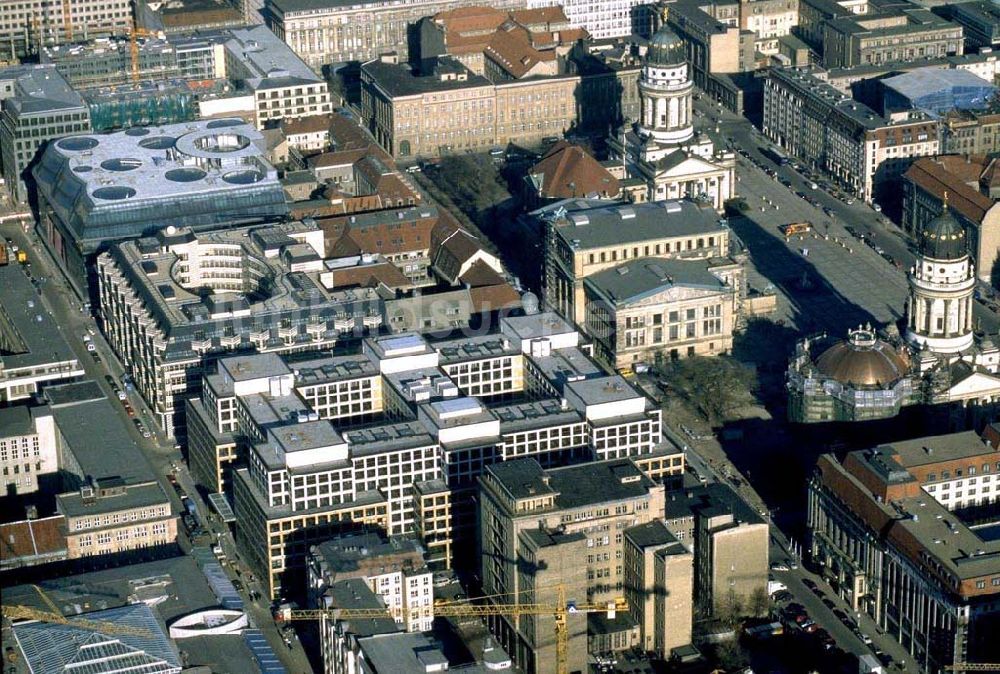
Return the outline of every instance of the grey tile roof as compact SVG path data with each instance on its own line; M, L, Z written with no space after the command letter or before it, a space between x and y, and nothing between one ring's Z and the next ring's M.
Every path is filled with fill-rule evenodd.
M584 283L597 291L611 302L618 305L634 302L674 287L687 287L718 291L724 290L727 285L710 271L711 264L704 260L663 259L657 258L641 258L595 274L586 279Z

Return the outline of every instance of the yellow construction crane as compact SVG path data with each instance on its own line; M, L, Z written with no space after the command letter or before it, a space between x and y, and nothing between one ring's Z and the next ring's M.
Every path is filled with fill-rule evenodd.
M1000 663L988 663L967 662L963 663L956 663L944 666L943 669L947 671L963 672L961 671L975 672L1000 671Z
M138 37L162 37L162 33L141 28L133 23L129 31L131 67L131 80L133 84L140 80L140 53L138 41Z
M49 609L47 611L19 605L2 605L2 615L9 620L35 620L43 622L69 625L106 634L123 634L137 636L149 636L149 632L145 629L127 626L104 621L98 621L81 618L70 619L64 616L39 585L32 585Z
M527 616L550 616L554 618L556 638L556 674L568 674L568 618L570 614L607 613L609 619L614 617L616 612L628 610L628 606L623 598L604 603L575 604L566 601L564 589L559 587L557 603L553 604L522 603L510 604L439 603L433 606L434 617L484 617L501 615L510 617ZM333 619L337 620L364 619L393 617L393 613L405 620L409 614L428 610L427 608L395 609L391 614L389 608L346 608L287 610L280 612L277 618L284 621L319 620Z
M29 620L73 626L106 634L120 634L138 636L149 636L149 632L145 629L132 627L104 621L99 621L82 618L68 618L58 613L22 606L15 606L3 605L2 610L2 615L9 620Z

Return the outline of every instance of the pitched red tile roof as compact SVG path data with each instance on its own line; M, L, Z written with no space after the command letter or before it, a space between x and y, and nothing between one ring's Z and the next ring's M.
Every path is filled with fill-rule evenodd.
M470 290L473 312L478 313L486 313L506 309L518 308L521 304L521 297L514 288L507 283L495 285L471 288Z
M605 197L613 197L618 195L621 189L619 180L612 175L595 159L581 147L561 140L555 144L529 172L540 183L539 197L557 199L579 197L595 194Z
M315 133L325 131L329 132L333 121L334 114L326 114L324 115L313 115L297 118L284 118L281 123L281 127L286 136L310 133Z
M980 176L987 167L987 161L984 157L949 155L932 158L921 158L914 162L905 174L905 178L942 201L947 191L949 206L957 211L972 222L981 223L986 213L993 205L993 200L969 184L978 186Z
M20 558L27 559L38 557L57 557L65 553L67 548L66 537L66 520L62 515L38 519L24 520L0 524L0 557L6 564Z
M328 218L318 221L318 225L324 232L327 243L326 257L340 257L362 253L379 253L385 255L390 255L429 250L431 243L431 233L438 221L438 217L431 213L430 217L410 217L413 213L407 213L408 209L388 209L382 212L382 217L368 217L379 213L366 215L363 222L351 222L351 216L343 216ZM398 213L405 213L405 220L398 219Z
M331 270L330 283L330 288L353 287L375 287L381 283L393 289L410 285L409 281L396 266L390 262L386 261L380 264L342 268Z
M481 260L476 260L459 280L472 288L504 284L504 278L498 273L488 264Z
M554 63L557 59L557 53L553 50L540 51L534 47L528 30L512 22L503 25L495 31L484 51L485 55L515 78L520 78L526 75L536 66L543 63Z

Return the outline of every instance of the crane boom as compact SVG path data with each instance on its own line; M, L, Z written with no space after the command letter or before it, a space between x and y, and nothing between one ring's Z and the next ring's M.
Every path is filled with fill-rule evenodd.
M428 607L403 608L391 610L385 607L361 608L343 608L284 610L277 615L278 620L287 621L312 620L341 620L398 617L404 620L411 615L418 615L433 610L434 617L484 617L501 615L515 617L529 615L552 616L555 622L557 674L566 674L568 670L568 618L569 614L607 613L609 618L614 618L616 611L628 610L628 604L621 598L605 603L590 603L576 604L565 600L564 588L559 587L557 604L525 603L510 604L506 603L495 604L443 603Z
M145 629L132 627L104 621L98 621L75 617L71 619L60 614L24 606L10 605L3 605L2 610L2 615L10 620L29 620L73 626L106 634L121 634L137 636L149 636L149 632Z
M1000 663L963 662L965 663L954 663L943 667L944 670L948 671L963 672L961 671L976 672L1000 671Z

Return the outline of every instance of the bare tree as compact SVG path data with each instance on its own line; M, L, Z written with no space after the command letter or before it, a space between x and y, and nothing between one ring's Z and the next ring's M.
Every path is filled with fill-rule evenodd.
M749 611L752 616L757 617L763 617L769 612L771 604L770 599L766 591L763 587L756 587L752 592L749 599Z
M725 420L728 414L742 406L752 403L756 379L752 370L729 356L712 357L694 356L660 366L659 372L669 388L688 401L711 423Z

